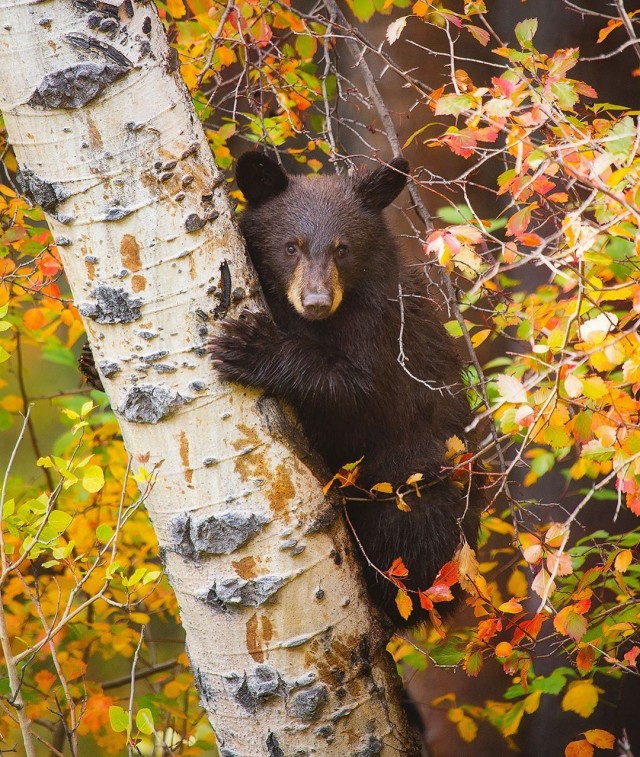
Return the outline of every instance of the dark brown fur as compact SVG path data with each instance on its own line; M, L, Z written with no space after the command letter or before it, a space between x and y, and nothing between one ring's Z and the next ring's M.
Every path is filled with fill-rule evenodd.
M446 440L455 434L462 440L471 415L460 382L461 361L429 302L421 276L400 263L397 247L381 212L401 192L409 167L401 158L371 173L361 173L354 178L331 176L312 178L285 175L275 163L253 152L241 157L236 178L249 203L240 224L274 319L246 312L240 320L226 321L224 334L213 341L212 350L216 368L224 378L261 388L290 403L295 409L305 432L332 471L363 457L358 485L366 488L383 481L398 487L411 475L420 472L428 484L420 498L412 494L406 498L412 512L400 511L393 500L347 501L348 514L368 559L384 572L400 556L410 572L405 584L412 590L429 588L441 566L451 559L464 534L473 546L476 539L480 502L474 489L468 508L465 491L453 485L442 469ZM286 296L297 264L307 271L337 267L342 300L335 313L316 319L297 311ZM405 625L395 605L397 587L363 563L370 594L397 626ZM431 388L411 377L398 362L401 319L399 286L403 292L405 364L414 377L431 384ZM409 624L427 617L415 601ZM314 282L302 283L303 298Z

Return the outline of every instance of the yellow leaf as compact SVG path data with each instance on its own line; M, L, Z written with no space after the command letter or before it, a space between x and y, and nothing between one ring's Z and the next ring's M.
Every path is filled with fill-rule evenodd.
M411 508L406 502L402 493L397 491L396 496L396 505L398 509L404 512L411 512Z
M451 459L465 451L465 444L460 438L456 436L452 436L446 440L446 448L445 459Z
M563 711L572 711L584 718L590 717L598 703L599 695L603 690L595 686L590 679L573 681L569 686L562 700L561 706Z
M602 749L613 749L615 744L615 736L606 730L598 729L591 729L584 732L585 739L592 745Z
M186 9L184 5L183 0L167 0L167 10L170 15L175 19L179 19L186 15Z
M140 625L144 625L150 622L150 617L147 613L139 612L131 612L128 617L131 621Z
M399 589L396 598L396 605L400 614L404 620L407 620L411 614L413 609L413 603L411 598L403 589Z
M457 553L457 558L461 583L464 588L464 582L472 582L478 578L479 572L479 565L474 550L465 542Z
M507 590L511 595L518 596L524 596L527 594L528 586L527 579L523 571L517 568L512 571L507 584Z
M448 720L453 723L459 723L465 716L464 710L460 707L455 707L448 710L447 715Z
M474 348L479 347L487 338L493 331L490 329L484 329L477 332L471 337L471 341Z
M527 714L532 714L538 709L542 693L541 691L535 691L530 694L525 698L524 703L524 709Z
M583 383L583 393L588 399L597 400L608 394L609 388L605 383L602 378L598 376L594 376L585 380Z
M387 482L383 482L381 483L376 483L371 487L370 491L374 492L375 491L383 493L389 493L389 494L393 493L393 489L391 484Z
M91 465L86 468L82 481L82 486L87 492L94 493L101 490L105 483L103 471L98 465Z
M457 729L462 740L468 743L472 742L476 738L478 729L477 725L473 719L465 715L457 724Z
M632 553L630 549L624 549L619 552L616 557L614 563L614 567L616 571L623 573L627 570L632 560Z

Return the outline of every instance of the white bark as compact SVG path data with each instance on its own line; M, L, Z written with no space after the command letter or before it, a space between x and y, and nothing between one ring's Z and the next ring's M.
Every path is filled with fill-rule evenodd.
M83 313L93 351L135 467L158 468L156 484L147 505L180 606L196 683L224 755L405 755L412 750L395 696L395 675L359 582L342 520L331 521L317 480L277 433L278 411L249 390L218 383L203 350L231 288L232 308L260 306L230 205L189 98L172 61L154 6L143 2L0 1L0 103L28 194L46 210L78 308Z

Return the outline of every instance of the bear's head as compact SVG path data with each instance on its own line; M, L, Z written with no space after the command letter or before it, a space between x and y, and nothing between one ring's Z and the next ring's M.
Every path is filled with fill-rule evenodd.
M397 158L373 171L359 171L350 176L290 176L274 161L256 152L242 154L238 162L235 178L247 201L247 207L241 219L241 227L265 292L283 294L298 314L308 320L321 320L334 314L349 293L368 280L387 276L398 265L388 257L396 254L381 212L394 200L406 184L409 166L406 160Z

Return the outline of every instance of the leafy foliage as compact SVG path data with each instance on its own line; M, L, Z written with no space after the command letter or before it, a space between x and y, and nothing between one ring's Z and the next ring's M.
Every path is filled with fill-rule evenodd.
M353 166L363 155L387 157L401 146L415 158L411 193L420 221L409 215L403 227L445 315L447 329L468 352L467 388L476 412L480 451L473 455L454 437L443 462L463 489L476 475L488 500L478 556L464 543L431 587L414 586L400 554L392 565L374 566L397 587L397 610L407 618L418 603L431 614L432 628L391 642L390 650L404 667L459 666L474 679L491 660L505 672L504 697L472 706L449 693L433 701L463 742L475 741L480 723L488 723L514 746L522 720L539 709L542 696L557 698L560 708L584 719L586 731L567 735L566 755L588 755L624 742L624 734L586 728L601 700L603 680L637 674L640 484L640 156L636 112L590 85L585 59L610 45L609 57L622 56L640 20L638 13L589 11L596 28L588 55L576 47L544 52L538 40L544 20L521 19L507 41L491 25L491 0L448 1L348 0L356 29L331 1L304 14L285 1L245 0L213 5L203 0L170 0L158 3L218 164L228 170L244 144L262 143L311 172ZM9 147L0 144L7 176L0 188L0 361L11 370L0 382L0 430L12 433L16 444L3 489L0 635L19 672L27 714L44 740L62 745L68 731L89 750L120 754L129 742L148 755L163 742L172 753L210 755L215 738L200 713L185 655L162 639L180 640L176 603L161 573L153 532L141 507L157 472L130 469L115 421L100 394L75 385L70 377L83 328L64 284L59 257L40 211L25 204L12 183L17 167ZM459 587L467 598L467 626L446 629L438 611ZM418 473L397 490L384 481L362 495L393 498L402 511L406 490L429 497ZM405 63L420 48L440 58L442 75L434 82ZM0 729L6 741L18 739L5 679ZM30 378L51 363L67 378L41 392ZM346 464L327 486L357 486L358 463ZM541 647L556 649L557 667L543 676L537 664ZM625 63L620 76L638 76L640 71Z

